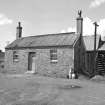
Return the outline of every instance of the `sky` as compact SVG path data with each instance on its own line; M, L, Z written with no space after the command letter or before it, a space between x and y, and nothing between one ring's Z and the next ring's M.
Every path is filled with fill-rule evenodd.
M0 0L0 50L1 48L4 52L5 46L9 43L10 43L16 39L16 31L17 23L20 21L22 25L23 29L22 37L29 36L44 34L56 33L65 32L71 32L76 30L76 19L78 14L77 13L78 10L82 10L83 22L83 35L93 35L94 33L94 27L93 23L96 21L99 25L97 34L101 34L102 37L105 36L105 12L104 14L105 6L105 0Z

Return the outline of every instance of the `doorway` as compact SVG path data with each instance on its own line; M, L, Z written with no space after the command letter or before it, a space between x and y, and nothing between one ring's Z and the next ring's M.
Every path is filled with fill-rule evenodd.
M29 52L28 61L28 71L35 73L36 67L36 52Z

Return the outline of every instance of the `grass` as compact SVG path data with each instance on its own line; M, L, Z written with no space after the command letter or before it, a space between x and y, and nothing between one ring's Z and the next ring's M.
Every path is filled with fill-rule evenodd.
M56 78L45 77L36 75L16 75L18 76L2 75L1 73L0 78L0 105L104 105L105 103L105 86L104 82L100 83L97 83L90 80L83 80L85 79L77 80L72 80Z

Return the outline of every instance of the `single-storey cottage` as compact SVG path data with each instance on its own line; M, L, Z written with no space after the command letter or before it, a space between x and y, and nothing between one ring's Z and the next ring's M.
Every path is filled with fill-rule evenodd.
M47 75L61 77L67 77L70 68L73 68L75 73L78 74L80 71L85 69L85 50L84 43L82 35L83 25L83 19L81 15L81 12L79 12L76 20L77 22L77 32L63 33L52 34L42 35L32 36L26 37L22 37L22 28L20 22L19 23L17 29L16 40L14 41L5 48L5 71L6 69L8 73L21 73L30 72L37 73L43 75Z
M81 11L79 11L78 14L78 16L76 20L77 26L77 30L76 32L62 33L51 34L22 37L22 27L20 21L18 24L16 36L16 40L14 41L5 48L5 70L9 73L19 73L17 74L24 73L37 73L43 75L53 76L60 77L67 77L71 68L72 68L74 73L78 75L78 74L82 73L91 77L92 76L99 74L101 75L105 75L105 41L102 41L101 39L101 35L97 35L95 39L95 35L84 36L82 30L83 32L83 19L81 15ZM96 46L96 51L94 51L94 46ZM95 41L96 38L96 43Z

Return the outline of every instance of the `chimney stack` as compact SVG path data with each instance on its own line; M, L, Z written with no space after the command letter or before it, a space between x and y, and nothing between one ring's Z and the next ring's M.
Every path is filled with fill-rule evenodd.
M82 11L80 9L78 12L78 16L76 20L77 20L77 28L76 31L77 29L77 34L80 34L82 37L83 31L83 24Z
M18 24L16 35L16 39L18 39L22 37L22 30L21 23L19 21Z

